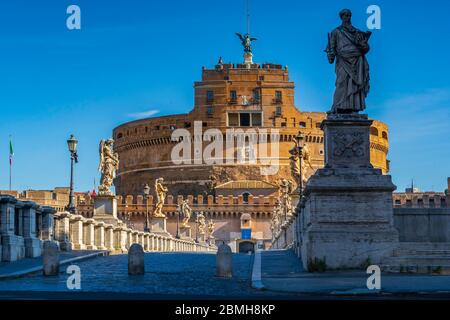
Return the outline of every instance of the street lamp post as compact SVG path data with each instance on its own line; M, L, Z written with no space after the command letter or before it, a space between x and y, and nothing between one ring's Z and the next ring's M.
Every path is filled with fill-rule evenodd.
M195 219L196 225L196 237L195 241L196 243L200 242L198 240L198 226L199 222L198 215L200 213L196 212L196 221Z
M147 183L144 187L144 193L146 197L146 210L145 221L144 232L149 232L149 208L148 204L149 200L150 188L148 184Z
M295 142L299 159L300 160L299 177L298 185L299 187L299 201L301 201L303 193L303 177L302 179L303 173L302 171L303 167L303 146L304 136L300 131L297 136L295 138Z
M74 214L76 213L75 201L74 192L74 163L78 163L77 145L78 141L75 138L73 133L67 141L68 148L70 152L71 156L71 167L70 184L69 203L66 209L71 213Z
M180 239L179 229L180 217L180 212L178 209L177 216L176 232L176 239Z

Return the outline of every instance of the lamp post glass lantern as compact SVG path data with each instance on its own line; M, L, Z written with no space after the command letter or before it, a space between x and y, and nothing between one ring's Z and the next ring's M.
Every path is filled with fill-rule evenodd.
M146 210L145 223L144 230L145 232L149 232L149 208L148 204L149 200L150 188L148 184L147 183L144 187L144 192L146 199Z
M68 148L71 155L71 165L70 184L69 203L67 207L67 210L71 213L76 213L75 203L74 190L74 163L78 163L78 159L77 148L78 141L76 139L73 134L72 134L68 140L67 141Z

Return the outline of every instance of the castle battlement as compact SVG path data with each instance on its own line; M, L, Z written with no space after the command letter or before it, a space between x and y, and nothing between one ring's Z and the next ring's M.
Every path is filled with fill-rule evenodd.
M231 195L227 196L220 195L216 196L208 195L209 196L199 195L189 195L185 196L181 195L175 196L171 195L167 195L166 201L164 205L165 208L170 207L176 207L186 199L191 207L210 206L232 206L236 205L243 206L275 206L277 199L277 197L273 195L267 196L262 195L258 196L249 195L245 200L243 195L235 196ZM124 196L116 195L118 207L144 207L148 206L151 208L155 207L156 202L153 196L149 195L147 199L142 195L136 195L138 196L130 195ZM87 195L84 199L78 198L77 207L86 206L92 206L94 202L94 198Z

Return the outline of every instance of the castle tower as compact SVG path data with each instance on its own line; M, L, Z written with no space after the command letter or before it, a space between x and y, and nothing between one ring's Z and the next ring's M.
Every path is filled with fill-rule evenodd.
M313 169L307 175L324 166L324 137L320 125L327 115L322 112L301 112L295 105L295 83L290 80L288 68L279 64L269 63L253 63L253 55L242 63L225 63L221 57L213 68L202 68L201 80L194 82L194 106L190 113L150 118L129 122L115 128L113 133L115 151L119 153L120 165L115 183L116 193L123 196L143 194L143 187L158 178L163 177L173 195L203 194L228 195L236 196L246 194L266 196L277 193L279 180L284 179L293 180L290 169L289 159L295 136L300 132L304 134L311 153ZM221 132L223 141L227 140L227 130L234 129L262 131L268 130L267 143L268 157L274 142L269 135L271 130L278 130L279 141L277 158L279 169L275 174L267 175L261 174L261 164L237 163L238 155L251 153L246 146L240 147L235 143L231 150L224 144L223 156L230 155L234 158L234 163L211 164L207 164L203 156L205 149L211 142L204 139L203 134L210 129L216 129ZM387 126L375 120L371 128L371 163L385 173L389 170L386 158L388 150ZM172 135L176 129L184 129L189 133L192 144L190 157L194 160L189 164L175 165L172 158L172 151L178 142L172 140ZM255 40L247 34L241 37L245 43L247 35L250 42ZM250 48L244 46L244 55L252 52ZM195 163L194 158L196 154L201 158L200 163ZM195 128L200 129L201 133L195 132Z

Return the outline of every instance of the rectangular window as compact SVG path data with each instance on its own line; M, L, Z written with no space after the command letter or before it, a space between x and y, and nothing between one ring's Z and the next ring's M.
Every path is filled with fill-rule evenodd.
M250 125L250 114L248 113L240 113L240 126L243 127L249 127Z
M260 90L258 89L254 89L253 92L253 103L258 104L260 101Z
M301 128L306 128L306 122L300 122L299 125Z
M207 113L208 115L212 115L214 112L214 108L212 106L208 106L207 109Z
M230 102L233 104L237 103L237 92L235 90L231 90L233 91L230 91Z
M207 103L212 103L214 100L214 92L212 91L207 91Z
M228 116L228 126L236 127L239 126L239 114L235 113L229 113Z
M282 92L280 91L275 91L275 102L277 103L281 103L282 101Z
M262 117L261 113L252 113L252 126L262 126Z
M276 115L279 116L283 113L282 112L281 106L277 106L276 109Z

